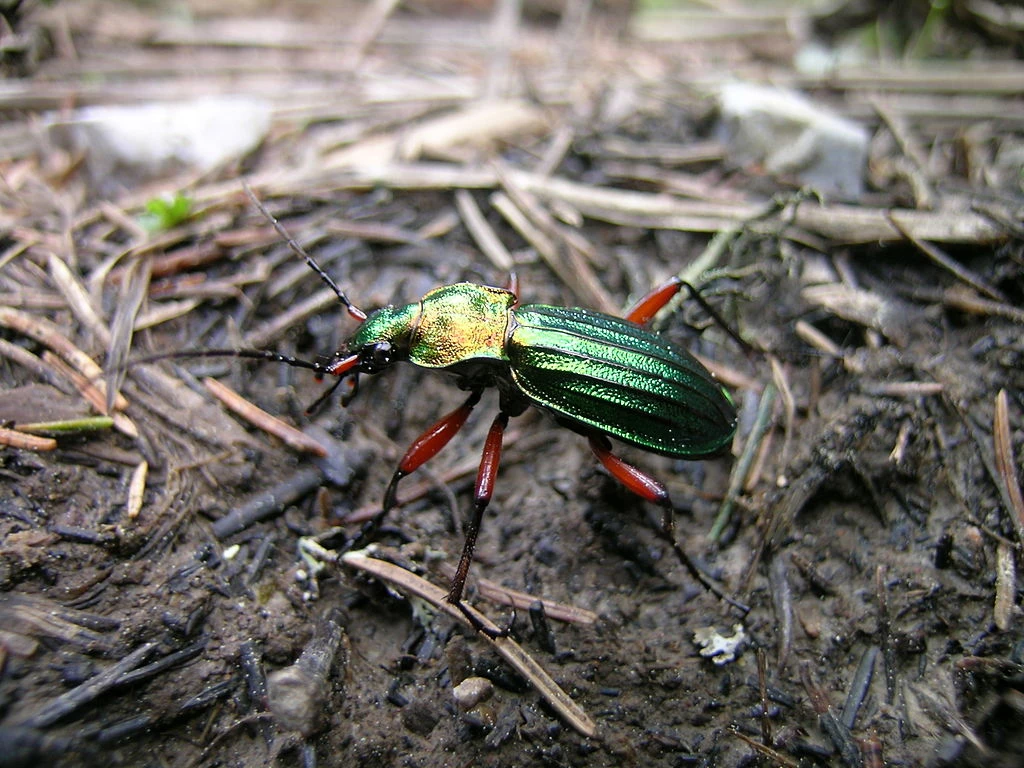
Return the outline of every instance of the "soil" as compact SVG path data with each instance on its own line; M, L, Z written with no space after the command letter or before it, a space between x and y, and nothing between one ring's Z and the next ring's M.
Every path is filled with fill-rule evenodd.
M362 527L350 519L378 507L407 444L466 398L449 376L404 365L368 378L345 408L337 391L315 413L306 411L327 386L304 369L225 357L140 362L167 351L245 347L254 334L324 286L298 262L236 185L248 168L217 171L232 187L159 254L217 244L202 278L213 285L251 269L270 276L202 301L174 321L137 333L123 387L137 439L112 429L60 437L56 451L7 448L0 454L0 765L371 766L1018 765L1024 752L1024 634L1014 565L1020 559L1020 521L1000 470L994 436L998 393L1007 392L1009 439L1018 484L1024 441L1024 348L1019 307L1024 299L1024 251L1017 219L997 238L942 246L968 272L991 286L990 312L955 299L965 282L909 243L846 244L791 235L780 218L770 227L742 227L728 243L718 271L701 282L705 299L752 348L741 347L693 301L666 320L662 333L674 343L715 363L740 412L740 428L733 452L698 463L657 456L618 445L615 451L667 485L677 514L676 539L717 585L750 609L737 610L695 583L657 534L660 512L621 488L597 465L585 439L534 410L512 420L495 492L477 545L467 599L512 635L596 723L596 735L581 735L510 669L487 640L423 603L342 565L311 561L299 541L315 537L343 552ZM372 189L318 186L285 195L256 190L361 308L413 301L436 285L468 281L501 286L508 276L481 255L457 217L453 189ZM13 181L26 159L4 160L10 195L25 218L0 231L5 296L19 296L18 310L45 319L102 363L105 346L71 309L48 271L43 242L64 253L60 239L37 240L28 253L14 252L29 234L63 232L73 239L71 265L84 282L126 241L109 218L43 170L69 156L36 157L32 170L71 205L61 226L57 197L32 208L45 188ZM417 489L373 537L381 555L447 587L441 564L455 564L471 503L474 469L498 400L488 392L462 431L433 461L401 483L400 496ZM689 264L707 248L709 235L584 219L577 230L592 247L588 268L620 307ZM651 144L698 142L708 137L693 103L666 105L614 126L579 123L558 175L596 185L611 185L598 145L611 138ZM74 389L4 358L0 419L18 423L52 421L92 412ZM561 279L490 206L490 190L470 191L513 256L523 302L581 305L581 287ZM300 428L330 449L322 459L294 450L213 403L200 379L213 375L263 409ZM301 319L270 343L275 350L310 361L340 350L357 323L337 304ZM594 612L589 625L513 610L477 595L478 579ZM775 405L751 476L731 498L735 501L718 541L708 537L774 381ZM701 168L723 184L767 201L776 183L755 168L727 173L714 161ZM282 129L245 160L252 168L282 167L299 142ZM698 638L743 636L733 658L703 656ZM71 27L86 62L103 42L100 23ZM129 516L129 483L142 460L149 466L141 509ZM871 307L818 298L814 286L843 285ZM452 687L467 678L487 691L479 704L456 698ZM3 339L39 354L45 346L7 326ZM60 57L24 76L41 82L58 79ZM331 222L365 224L362 237L330 235ZM836 347L830 355L798 329L808 323ZM111 316L119 287L111 280L100 294ZM109 25L130 15L109 5L96 18ZM987 192L1020 207L1020 188ZM226 532L224 517L264 509ZM525 162L526 150L504 150L507 163ZM949 149L949 132L926 137ZM360 119L388 123L368 107ZM436 237L393 237L436 229Z

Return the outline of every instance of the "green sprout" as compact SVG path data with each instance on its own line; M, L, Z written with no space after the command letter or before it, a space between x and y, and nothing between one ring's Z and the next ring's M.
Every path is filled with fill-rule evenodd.
M192 199L180 193L151 198L146 204L146 211L139 218L141 226L151 233L167 231L187 220L192 213L193 203Z

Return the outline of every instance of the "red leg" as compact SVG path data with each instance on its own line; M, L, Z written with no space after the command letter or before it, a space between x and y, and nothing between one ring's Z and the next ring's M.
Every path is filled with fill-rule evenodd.
M509 419L509 414L503 411L495 417L488 433L484 446L475 486L473 515L467 527L463 551L447 597L448 602L455 605L460 605L484 512L491 500L501 455L503 434Z
M735 341L744 349L750 351L752 346L744 341L730 325L724 321L717 311L707 303L698 290L678 277L673 277L661 286L653 290L641 299L626 313L625 318L630 321L639 325L643 325L650 321L675 295L684 288L688 290L691 296L714 321Z
M597 457L613 477L621 483L629 490L644 499L665 508L670 508L668 492L664 485L656 479L644 473L611 453L611 443L605 436L590 436L589 441L590 447Z
M385 494L381 519L396 504L397 485L401 479L414 471L440 451L464 425L473 408L481 399L481 392L477 391L472 393L462 405L445 416L429 428L410 445L393 475Z
M644 499L661 507L662 511L662 524L658 532L659 536L671 546L681 563L696 581L718 597L746 614L750 608L727 596L703 574L694 562L678 543L675 536L674 513L667 490L661 482L612 454L610 441L603 435L589 436L589 444L595 455L612 476L632 492Z
M513 294L516 298L513 308L519 306L519 289L520 285L517 273L513 271L514 272L510 272L508 281L506 285L506 289Z
M625 318L630 321L639 325L645 324L677 294L686 284L679 277L673 277L661 286L653 290L641 299L626 313Z

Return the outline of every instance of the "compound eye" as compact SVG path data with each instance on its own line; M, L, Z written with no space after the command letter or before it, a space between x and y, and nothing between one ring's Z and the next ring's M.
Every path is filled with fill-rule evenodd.
M369 349L368 362L373 371L377 371L387 367L392 362L394 351L393 345L389 342L377 342Z

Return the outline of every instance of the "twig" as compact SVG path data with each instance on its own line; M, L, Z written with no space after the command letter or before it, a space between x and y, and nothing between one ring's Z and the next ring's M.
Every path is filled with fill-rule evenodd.
M148 472L148 463L143 460L136 467L132 474L128 491L128 499L126 505L126 515L129 520L134 520L140 512L143 504Z
M36 434L80 434L109 429L113 426L113 419L108 416L84 416L84 417L45 422L16 423L14 428L20 431Z
M540 603L547 617L559 621L578 624L594 624L598 617L594 612L571 605L537 597L528 593L508 588L488 579L477 577L475 581L476 591L480 596L497 604L508 605L518 610L528 610L536 603ZM455 575L456 569L448 563L441 565L440 570L445 577L450 579Z
M873 675L875 663L879 654L879 648L871 645L862 656L850 685L849 691L840 716L840 720L846 727L851 729L854 727L859 710L868 693Z
M513 202L511 198L504 192L494 192L490 199L492 207L499 212L512 227L534 248L541 257L554 270L559 259L557 247L554 242L540 227L536 226L527 214Z
M363 60L372 43L378 38L387 20L398 6L400 0L374 0L360 13L352 35L355 44L344 62L344 68L352 72L356 71Z
M311 492L323 482L323 473L315 467L308 467L297 472L278 485L251 497L241 506L235 508L214 522L212 528L216 537L221 540L245 529L257 522L278 513L290 504Z
M799 768L800 764L781 752L767 745L758 742L737 730L733 729L730 734L744 743L752 749L767 758L773 763L788 768Z
M963 266L936 247L916 237L906 229L895 212L890 212L889 220L909 241L937 265L950 272L959 279L994 300L1005 304L1009 302L1008 297L1000 290L990 285L980 276Z
M804 664L801 668L801 678L814 710L818 714L819 724L839 753L843 763L849 768L861 768L859 750L848 727L836 716L825 692L811 678L808 666Z
M582 255L589 246L580 242L578 235L566 231L539 203L528 191L518 187L515 180L521 174L506 168L499 168L496 173L509 197L550 240L554 246L553 250L543 249L539 253L559 279L569 288L578 294L589 306L610 314L616 314L619 309L618 304L604 287Z
M910 297L918 301L929 301L938 302L950 307L974 314L1003 317L1019 324L1024 324L1024 310L1009 304L983 299L962 286L958 286L943 290L920 287L915 287L907 292Z
M13 429L4 428L0 427L0 443L9 447L35 451L51 451L56 449L57 445L57 441L53 438L45 437L29 434Z
M106 335L105 343L108 345L107 364L108 373L106 406L110 409L127 373L127 363L137 317L149 289L151 276L151 256L146 254L132 260L125 277L120 286L120 294L110 331Z
M794 328L796 335L808 344L823 354L842 359L843 355L841 348L837 345L826 335L806 321L801 319L796 321Z
M1000 541L997 547L996 577L994 611L994 622L1000 630L1006 631L1011 627L1017 589L1016 569L1014 548L1005 541Z
M731 518L731 514L758 452L758 447L772 425L772 418L777 391L774 383L768 383L762 393L755 424L744 446L743 452L733 468L729 486L708 536L711 541L718 541L722 535Z
M585 736L590 737L596 734L596 725L582 709L556 684L537 662L509 637L502 636L500 628L472 607L464 604L465 609L481 627L495 634L494 638L483 632L479 633L510 665L527 678L554 710L571 726ZM450 617L471 628L472 624L460 609L447 601L445 591L397 565L369 557L365 551L344 553L339 560L347 566L369 573L400 589L423 599Z
M760 719L762 743L767 746L771 745L773 741L771 722L768 704L768 688L767 655L763 647L758 647L756 651L758 690L760 705Z
M563 160L570 147L576 135L576 131L571 125L563 123L557 126L551 135L549 143L542 156L539 163L534 167L534 172L543 175L551 175Z
M511 67L511 59L512 49L519 37L518 32L521 21L522 4L521 0L499 0L494 4L489 33L491 45L487 72L483 87L484 98L495 99L506 96L512 90Z
M896 690L897 660L891 632L891 616L889 606L886 579L886 570L884 565L878 565L875 572L876 598L878 602L878 612L877 629L882 658L885 677L886 695L886 704L892 704L895 698Z
M502 174L506 188L513 187L547 201L559 201L569 204L585 216L619 225L701 232L717 232L738 223L754 220L763 209L762 204L691 201L669 195L608 188L507 168ZM947 208L934 211L872 209L849 205L800 205L793 216L792 227L780 234L785 237L800 237L800 230L846 244L886 243L905 239L905 234L893 225L891 217L895 212L907 232L919 239L935 242L986 243L999 241L1006 236L1005 230L988 216L971 211L967 200L947 199ZM321 180L340 188L368 189L380 186L396 189L492 188L500 183L495 171L428 163L390 163L385 165L350 167L332 173L328 171ZM273 193L280 194L311 184L308 178L289 182L280 176Z
M86 380L95 382L95 387L104 394L97 408L101 413L105 412L105 386L101 379L103 375L102 369L85 353L64 336L56 326L48 321L7 307L0 307L0 324L32 338L53 350L76 369ZM129 403L119 394L114 404L117 410L124 410Z
M158 642L150 641L141 645L110 668L96 675L84 683L52 700L35 713L22 720L19 724L35 728L44 728L53 724L91 702L117 684L123 676L145 662L158 646Z
M292 449L322 457L328 454L327 448L320 442L292 426L268 413L239 395L218 380L208 377L202 380L207 389L228 408L260 429L275 436Z
M139 331L148 329L186 315L200 305L201 301L197 299L189 299L180 301L167 301L154 304L147 312L137 315L134 330Z
M916 398L933 396L941 394L945 391L945 386L939 382L915 381L907 382L862 382L861 389L864 393L876 396Z
M513 270L513 262L511 256L500 239L486 220L472 196L468 190L457 190L455 194L456 206L468 231L482 251L497 269L507 273Z
M102 345L107 345L110 341L110 331L94 306L91 298L85 288L63 260L51 252L48 256L48 266L51 278L66 300L68 306L77 319L91 332Z
M772 560L769 567L769 580L771 587L771 594L776 620L776 630L778 645L777 668L780 672L785 668L791 648L793 639L793 619L794 611L792 590L789 580L785 557L779 552Z
M994 454L998 480L997 484L1012 525L1017 533L1018 545L1024 547L1024 500L1016 473L1017 464L1015 459L1010 430L1008 410L1008 397L1005 389L1001 389L996 397L993 430Z
M106 399L103 382L95 379L88 379L47 349L43 354L42 360L72 383L82 396L98 413L105 414L106 410ZM115 428L132 438L137 438L139 434L137 427L127 415L119 411L109 413Z
M782 399L784 418L784 441L778 466L783 467L788 466L790 446L791 446L795 427L796 404L784 370L775 355L770 355L769 359L772 375L772 380Z

